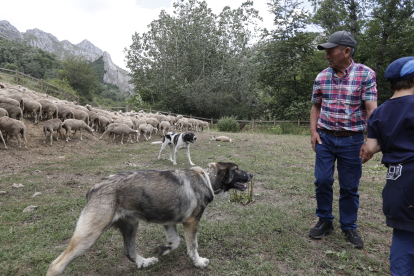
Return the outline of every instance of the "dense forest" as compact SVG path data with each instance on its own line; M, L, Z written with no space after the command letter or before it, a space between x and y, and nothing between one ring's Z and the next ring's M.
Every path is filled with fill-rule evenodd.
M310 0L313 10L308 11L301 9L301 2L296 0L268 1L268 11L274 15L274 24L271 30L257 28L257 23L260 18L251 1L247 1L236 9L224 8L221 13L215 15L208 6L207 1L190 0L175 2L172 15L162 11L157 19L151 22L147 32L133 34L133 43L126 50L127 65L131 72L136 94L148 105L161 110L169 110L179 113L218 118L224 116L232 115L240 119L309 119L313 82L317 74L328 66L324 58L325 52L317 50L316 45L327 40L331 33L340 30L346 30L353 34L357 42L357 47L353 58L355 62L363 63L375 70L377 75L379 105L390 97L391 93L384 77L385 68L398 57L414 55L414 1L407 0ZM312 29L323 30L315 33Z
M103 76L105 72L102 56L92 63L81 57L71 57L64 60L59 60L55 55L29 45L8 40L0 36L0 68L15 70L39 79L43 79L48 82L63 89L68 90L73 94L78 95L82 104L88 103L97 106L101 105L110 106L125 106L127 100L131 97L130 93L120 90L117 86L110 84L103 83Z

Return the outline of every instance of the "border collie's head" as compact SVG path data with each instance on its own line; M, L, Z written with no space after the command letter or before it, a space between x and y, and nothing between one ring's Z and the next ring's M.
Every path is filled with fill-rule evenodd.
M194 133L190 132L185 132L187 133L183 133L183 141L187 143L193 143L195 142L197 138Z

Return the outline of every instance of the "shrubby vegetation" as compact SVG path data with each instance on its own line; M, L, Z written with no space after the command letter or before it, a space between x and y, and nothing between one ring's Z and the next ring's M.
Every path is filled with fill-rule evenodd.
M54 55L37 48L23 44L11 41L4 38L0 37L0 67L11 70L17 70L23 73L31 76L37 78L43 78L47 69L59 69L61 66L61 64L57 57Z
M225 116L225 117L220 118L217 124L218 130L224 132L238 132L239 130L239 123L237 122L235 117L229 117Z

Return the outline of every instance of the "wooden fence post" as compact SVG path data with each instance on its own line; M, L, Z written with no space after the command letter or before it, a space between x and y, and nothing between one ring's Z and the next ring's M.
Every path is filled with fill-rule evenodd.
M18 74L18 70L17 69L15 70L16 74L16 84L19 85Z
M300 119L298 119L298 126L300 126Z
M252 131L254 128L254 124L255 120L253 118L252 123Z
M41 91L43 94L43 79L41 79Z
M125 108L126 112L129 112L130 110L130 106L128 105L127 104Z
M214 120L213 122L213 118L211 118L211 126L213 126Z

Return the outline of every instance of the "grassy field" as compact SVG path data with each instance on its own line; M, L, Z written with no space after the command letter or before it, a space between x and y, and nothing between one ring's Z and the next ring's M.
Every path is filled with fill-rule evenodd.
M210 265L203 270L195 268L187 255L182 226L178 227L182 241L178 249L160 259L159 264L140 270L124 256L122 238L117 229L109 229L88 252L68 266L65 275L390 275L388 261L392 231L384 222L381 192L384 185L385 168L380 165L380 154L364 165L360 188L359 231L365 242L365 250L357 250L347 244L339 229L338 208L339 186L334 183L334 199L335 231L320 241L308 238L309 229L318 221L315 215L316 202L314 192L314 156L308 135L273 135L269 134L204 132L198 135L197 141L191 148L191 157L195 164L205 168L210 161L235 162L242 169L254 173L254 201L249 204L233 203L227 198L217 198L209 205L200 222L198 239L200 256L210 259ZM139 169L151 169L164 170L190 167L182 150L178 154L178 166L173 166L170 161L156 159L160 145L152 145L148 142L120 145L107 142L95 142L87 136L83 150L63 154L58 151L50 151L42 155L16 172L10 166L0 169L0 190L8 193L0 195L0 275L44 275L50 263L66 248L73 233L77 219L86 203L85 192L102 178L114 172ZM141 223L136 238L137 250L143 257L151 257L153 248L165 242L163 226ZM220 134L229 136L234 139L233 143L210 141L211 136ZM0 150L0 159L12 158L19 150ZM36 210L26 213L21 212L29 205L39 206ZM10 188L15 183L24 184L24 188ZM36 192L42 192L39 196L31 197ZM164 151L163 157L167 157L168 152Z

